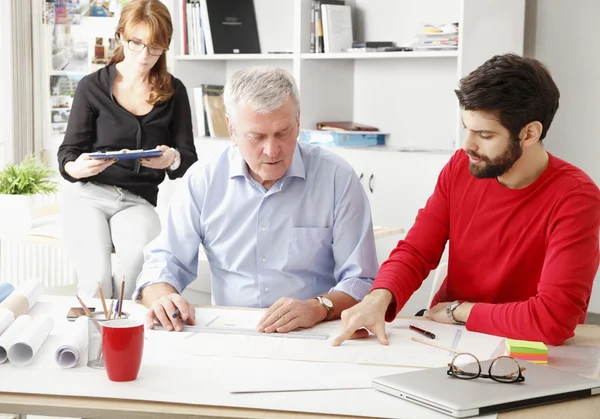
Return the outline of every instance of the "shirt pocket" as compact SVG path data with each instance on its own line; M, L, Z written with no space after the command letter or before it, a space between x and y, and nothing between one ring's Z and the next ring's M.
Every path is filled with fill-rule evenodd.
M333 262L332 245L332 229L329 227L292 227L289 247L288 268L292 270L323 272L334 266Z

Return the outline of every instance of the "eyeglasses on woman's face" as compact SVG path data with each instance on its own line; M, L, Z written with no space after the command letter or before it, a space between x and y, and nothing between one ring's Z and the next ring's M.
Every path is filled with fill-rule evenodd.
M487 374L482 374L480 361L474 355L467 353L458 353L453 357L452 362L448 364L449 368L447 372L448 375L461 379L489 378L498 382L505 383L525 382L525 378L521 373L527 369L520 366L517 360L509 356L501 356L493 360L490 366Z
M126 42L130 51L137 52L141 52L145 47L149 54L155 56L161 56L164 52L163 48L155 47L150 47L138 40L134 39L131 39Z

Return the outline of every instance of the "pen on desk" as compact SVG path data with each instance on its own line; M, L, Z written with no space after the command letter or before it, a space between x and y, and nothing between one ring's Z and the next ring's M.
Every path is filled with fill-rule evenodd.
M417 332L431 339L435 339L435 334L412 325L411 326L410 324L409 329Z

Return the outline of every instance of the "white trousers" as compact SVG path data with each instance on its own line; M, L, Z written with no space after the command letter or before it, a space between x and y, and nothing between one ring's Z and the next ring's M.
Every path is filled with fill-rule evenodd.
M118 187L88 182L78 182L66 186L62 197L61 214L62 233L70 259L78 277L78 296L88 298L99 297L98 284L102 286L105 298L119 298L121 280L125 280L124 298L130 300L135 289L136 280L143 266L143 248L160 233L160 220L153 206L143 198ZM114 249L117 257L117 266L112 267L111 258Z

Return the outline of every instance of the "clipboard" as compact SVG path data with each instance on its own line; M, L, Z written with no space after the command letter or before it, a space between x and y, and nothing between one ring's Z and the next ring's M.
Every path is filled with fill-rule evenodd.
M98 152L92 153L88 156L92 159L109 159L128 160L132 160L144 158L152 158L159 157L163 154L162 150L158 149L144 150L136 150L122 149L124 150L116 151Z

